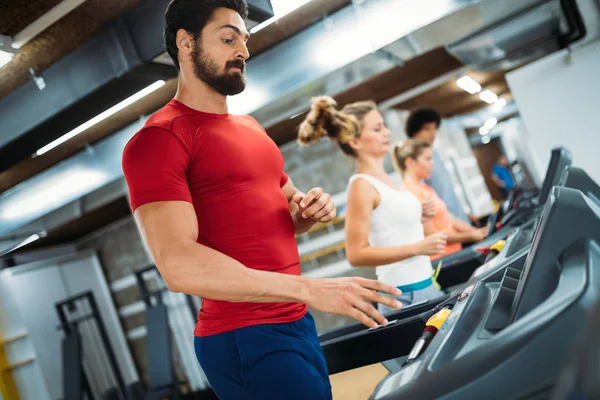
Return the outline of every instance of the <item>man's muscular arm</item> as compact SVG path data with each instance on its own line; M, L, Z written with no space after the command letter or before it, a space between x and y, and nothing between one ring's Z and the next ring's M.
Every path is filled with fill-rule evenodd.
M371 327L376 326L375 322L384 325L388 322L369 302L375 302L384 304L397 308L401 308L400 302L381 293L388 293L398 297L399 291L395 288L377 281L360 278L348 278L318 279L277 273L252 269L221 253L196 242L198 234L197 218L193 206L189 203L182 201L166 201L146 204L135 210L135 218L156 264L168 287L171 291L184 293L211 299L238 302L301 302L323 312L347 315Z
M337 211L329 194L324 193L321 188L314 188L305 194L297 189L291 180L292 179L288 179L287 183L281 188L290 205L290 210L295 226L295 233L298 235L306 232L317 222L325 223L334 219L336 215Z

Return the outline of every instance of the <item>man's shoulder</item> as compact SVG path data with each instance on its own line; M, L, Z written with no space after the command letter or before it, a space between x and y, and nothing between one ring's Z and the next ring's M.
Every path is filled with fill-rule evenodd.
M155 136L163 134L174 136L184 143L187 143L191 137L193 137L199 126L194 114L176 106L175 102L171 101L164 106L149 117L140 129L136 132L132 138L138 140L145 135Z
M171 101L153 114L147 120L141 130L149 129L153 128L162 129L175 133L178 127L185 126L186 124L191 122L191 118L194 114L181 109L175 106L172 101Z
M250 128L252 129L256 129L258 131L266 133L266 132L262 126L256 119L249 115L236 115L232 118L239 123L245 125Z
M175 137L181 139L181 135L176 133L173 129L173 122L183 114L176 109L170 106L169 102L164 107L152 114L145 122L131 137L127 142L124 149L124 156L128 155L128 151L134 148L142 149L154 148L164 146L165 142Z

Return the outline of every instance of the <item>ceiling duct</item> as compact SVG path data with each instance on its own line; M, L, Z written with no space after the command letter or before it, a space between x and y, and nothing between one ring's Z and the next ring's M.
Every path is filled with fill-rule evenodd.
M230 106L241 107L236 112L254 113L267 105L286 102L295 93L309 89L313 83L331 76L335 72L364 57L371 57L372 49L384 47L406 61L427 49L437 48L455 39L483 31L482 27L496 26L498 21L513 21L508 15L520 15L532 5L543 5L551 2L540 0L524 0L505 2L493 0L382 0L369 0L359 5L364 13L358 13L355 4L331 15L327 20L309 27L287 40L249 60L247 74L249 85L243 94L229 98ZM122 149L126 142L142 124L140 120L57 165L0 194L0 236L28 226L43 217L80 198L122 178L120 160ZM415 39L415 50L399 50L393 43L409 34ZM0 130L4 131L7 121L13 123L14 116L4 113L4 105L0 102L0 115L6 118ZM39 193L51 193L42 202L30 203ZM358 74L351 84L356 85L370 74ZM368 36L373 43L364 43L359 40ZM52 229L52 224L44 224L43 229ZM146 30L157 29L148 23ZM59 197L59 186L64 192ZM65 183L60 186L51 182ZM152 0L147 3L158 3Z
M478 31L460 40L446 46L448 51L466 64L474 67L479 70L505 70L514 68L525 63L561 49L585 36L586 30L576 0L549 0L530 6L519 13L508 17L492 25Z
M165 53L163 42L164 12L170 0L147 0L135 9L113 21L99 34L42 73L46 86L41 92L32 80L0 100L0 172L30 157L37 150L135 93L157 81L176 77L177 71L172 67L156 61L157 57ZM253 26L273 16L270 0L249 0L249 12L248 25Z

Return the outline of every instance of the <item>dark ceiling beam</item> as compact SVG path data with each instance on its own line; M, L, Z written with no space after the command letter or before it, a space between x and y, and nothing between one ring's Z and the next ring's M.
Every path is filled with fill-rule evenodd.
M30 0L26 1L18 0L3 0L0 4L0 34L9 37L13 37L19 33L24 29L49 11L64 0Z
M252 35L248 43L248 49L252 58L276 45L314 24L322 20L324 15L330 15L351 4L351 0L312 0L297 9Z
M41 156L33 158L27 158L6 170L0 172L0 193L16 185L72 155L84 148L86 144L92 144L110 135L134 121L142 115L147 115L153 112L168 102L175 92L175 83L171 82L161 89L85 132L72 139L67 143ZM319 21L325 15L330 15L350 4L350 0L314 0L285 16L281 20L266 27L252 36L249 45L254 55L267 50L274 44L284 40L312 24ZM69 121L69 118L59 118L58 121ZM62 129L52 129L64 133L66 128ZM49 139L45 139L43 144L47 143ZM63 23L62 19L57 24ZM37 140L43 140L39 136ZM69 16L63 19L68 20Z
M382 102L454 70L463 66L460 62L450 55L441 47L407 61L403 66L398 66L367 80L360 84L334 96L340 107L352 102L369 99L378 103ZM305 111L289 119L284 120L272 126L267 129L268 134L280 145L296 139L298 126L306 116L310 104L307 103Z
M428 107L436 109L442 117L447 118L459 115L467 114L489 106L489 104L481 100L478 94L470 94L458 87L455 80L451 80L410 99L394 105L394 108L404 110L411 110L422 107ZM504 78L504 72L500 71L496 72L469 72L467 74L479 82L484 88L492 91L498 95L510 100L510 92L507 84Z

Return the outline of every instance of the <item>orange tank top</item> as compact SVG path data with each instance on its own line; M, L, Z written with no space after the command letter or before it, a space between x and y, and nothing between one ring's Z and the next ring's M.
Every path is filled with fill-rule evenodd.
M410 191L422 201L426 200L427 198L432 197L434 202L435 209L435 213L432 221L434 226L437 231L442 231L448 233L455 233L456 231L451 221L451 215L447 208L446 204L439 197L431 187L423 182L415 183L407 181L403 183L405 188ZM462 243L447 243L444 254L431 256L431 260L435 260L458 251L462 250Z

